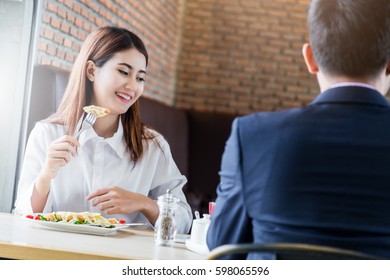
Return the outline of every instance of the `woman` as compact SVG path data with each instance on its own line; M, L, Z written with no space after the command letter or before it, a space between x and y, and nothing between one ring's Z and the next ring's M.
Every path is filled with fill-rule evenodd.
M134 34L125 29L114 27L103 27L88 36L76 60L62 101L57 112L45 120L38 123L32 131L27 146L19 185L15 212L21 214L58 211L81 211L102 212L108 215L131 222L148 221L152 226L156 222L159 212L156 198L170 189L181 201L176 215L178 232L187 233L192 219L191 210L182 191L186 179L179 171L172 157L168 144L161 135L145 126L140 119L138 98L143 94L148 54L142 41ZM97 119L93 128L82 132L77 140L72 137L80 128L83 115L83 107L91 104L109 109L110 115Z

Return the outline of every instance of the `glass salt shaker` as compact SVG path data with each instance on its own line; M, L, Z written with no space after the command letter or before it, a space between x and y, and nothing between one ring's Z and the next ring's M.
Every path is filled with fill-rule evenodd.
M177 197L173 196L170 190L167 190L167 193L158 197L157 202L159 209L159 215L155 225L155 240L156 244L166 246L172 246L176 235L176 228L175 217L176 211L179 205L179 201L180 201Z

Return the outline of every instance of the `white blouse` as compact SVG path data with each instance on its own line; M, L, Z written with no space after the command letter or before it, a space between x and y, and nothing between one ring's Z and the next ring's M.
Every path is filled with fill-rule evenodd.
M103 187L112 186L117 186L126 190L144 195L156 200L158 196L165 194L167 189L171 190L174 195L180 199L180 204L176 213L176 223L178 232L185 233L189 231L192 220L192 214L182 189L187 181L186 177L181 174L172 157L168 143L161 135L153 131L158 136L152 140L144 140L144 153L135 166L130 157L123 135L123 127L121 121L117 132L110 138L103 138L97 135L93 129L89 129L81 133L79 138L80 146L77 151L78 155L72 158L67 165L58 170L56 178L52 179L49 193L44 212L63 211L84 212L82 211L100 212L97 206L92 206L92 201L84 200L87 195ZM19 181L17 199L15 205L15 214L32 214L31 198L35 180L45 161L47 149L51 142L64 135L65 131L62 125L43 122L38 122L31 133L27 144L24 161ZM124 220L128 223L137 222L143 222L150 223L142 213L135 213L130 215L119 214L106 216Z

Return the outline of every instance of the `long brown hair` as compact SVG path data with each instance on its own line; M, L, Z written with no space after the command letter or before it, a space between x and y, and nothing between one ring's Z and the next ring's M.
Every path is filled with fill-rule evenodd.
M67 134L72 135L75 131L77 124L83 113L83 107L90 104L92 93L92 83L86 78L86 65L89 60L93 61L97 67L102 67L115 53L134 48L144 55L146 59L146 67L148 63L148 54L144 44L138 36L124 28L114 27L109 26L100 28L92 33L87 37L73 66L65 92L62 100L57 111L47 119L47 121L64 125ZM139 103L138 99L121 118L124 130L124 137L130 153L131 160L136 162L142 155L144 151L143 147L142 140L153 138L153 135L147 132L146 127L140 119Z

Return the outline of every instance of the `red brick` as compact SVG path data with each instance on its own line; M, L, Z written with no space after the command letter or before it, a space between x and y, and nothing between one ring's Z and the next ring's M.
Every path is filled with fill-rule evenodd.
M67 52L65 56L66 61L74 62L75 58L76 57L72 54L68 52Z
M82 9L81 11L81 15L87 19L89 19L90 15L89 11L86 9Z
M47 56L44 56L40 55L38 61L39 59L39 64L44 65L50 65L51 61Z
M98 27L102 27L106 25L106 22L97 17L95 18L95 22Z
M72 9L73 5L73 1L71 0L65 0L64 2L65 6L66 6L71 9Z
M65 38L63 43L64 47L71 48L72 46L72 41L70 39L66 38Z
M48 11L54 12L55 13L57 12L57 8L58 8L57 4L53 3L49 1L48 3L47 1L47 7Z
M66 18L67 13L64 8L60 7L58 7L57 11L57 15L61 17L62 18Z
M73 14L69 13L67 15L67 19L70 24L73 24L75 22L76 18Z
M61 58L62 59L66 58L65 57L65 52L64 51L59 49L57 52L57 57Z
M56 55L57 49L56 47L52 45L48 45L47 49L47 53L52 56Z
M79 43L73 42L72 47L74 51L79 52L81 48L81 45Z
M60 20L57 18L53 17L52 16L51 21L50 23L53 28L58 29L60 28L60 24L61 24Z
M38 45L38 50L41 51L45 52L47 48L47 43L42 41L43 42L39 42Z
M72 8L74 12L78 15L81 13L81 9L80 5L79 5L75 3L74 3Z
M78 38L80 41L84 41L86 38L87 34L83 31L79 31L78 34Z
M51 40L54 38L54 32L48 29L43 29L43 37L48 39Z
M64 44L63 43L64 37L62 35L55 33L54 36L54 42L58 43L60 45Z
M61 21L61 26L60 30L64 32L65 33L69 33L70 31L70 25L67 23L63 21L62 23Z
M42 18L42 22L46 23L50 23L51 19L51 16L48 14L44 14Z
M79 28L82 28L83 26L83 19L80 17L76 17L75 21L75 25Z

